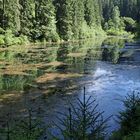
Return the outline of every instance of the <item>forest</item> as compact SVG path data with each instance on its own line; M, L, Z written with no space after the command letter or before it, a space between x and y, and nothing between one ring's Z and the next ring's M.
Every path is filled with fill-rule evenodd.
M92 38L96 36L114 35L129 36L131 33L137 35L139 34L139 29L140 23L139 25L140 15L140 1L138 0L93 0L33 0L0 0L0 45L5 45L22 44L28 42L60 42L66 41L83 39Z

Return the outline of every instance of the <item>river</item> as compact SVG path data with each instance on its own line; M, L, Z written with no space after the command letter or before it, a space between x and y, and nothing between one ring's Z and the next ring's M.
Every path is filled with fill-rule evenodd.
M12 46L8 48L0 48L0 119L1 125L7 118L7 114L10 112L15 118L20 113L24 113L24 107L30 107L41 110L44 122L47 124L53 121L56 121L57 112L65 112L69 106L69 102L74 103L76 102L76 98L82 99L84 86L86 90L86 97L92 96L99 105L98 107L99 111L105 111L104 116L105 118L112 115L111 119L107 122L109 127L107 131L110 133L119 128L119 126L116 121L116 116L124 107L121 100L124 99L127 94L132 92L135 90L140 90L140 42L136 41L131 41L126 39L114 38L100 39L96 38L96 39L86 41L82 41L78 43L67 43L59 45L48 45Z

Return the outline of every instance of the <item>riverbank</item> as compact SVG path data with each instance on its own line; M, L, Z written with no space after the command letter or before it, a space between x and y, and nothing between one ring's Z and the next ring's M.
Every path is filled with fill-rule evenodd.
M67 40L60 40L60 39L56 42L49 41L49 42L45 40L41 41L42 40L32 40L30 39L26 36L25 35L21 35L17 37L13 34L11 30L9 30L1 32L0 37L0 47L6 47L15 45L19 46L17 45L24 45L22 46L29 45L42 45L40 44L48 45L63 44L76 43L81 42L87 40L92 40L98 38L96 39L101 38L108 38L112 37L116 38L116 37L118 38L131 39L135 37L134 35L125 31L116 33L115 34L111 34L102 30L103 29L99 29L95 30L93 34L94 34L94 38L92 34L92 36L90 39L90 37L86 38L69 40L65 41Z
M46 39L40 40L33 40L27 36L23 35L20 35L17 37L13 34L11 30L8 30L0 32L0 46L2 47L6 47L14 45L30 45L34 44L35 45L44 44L48 45L59 44L74 43L86 40L88 40L96 38L103 38L107 37L105 32L101 29L100 28L96 30L93 30L93 33L90 35L84 36L80 38L82 39L78 39L66 40L59 39L55 42L51 41L44 40Z

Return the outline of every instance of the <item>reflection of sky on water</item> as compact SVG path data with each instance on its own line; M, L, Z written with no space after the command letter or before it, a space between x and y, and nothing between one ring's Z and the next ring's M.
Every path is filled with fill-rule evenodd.
M139 52L134 49L136 47L133 47L133 53L129 53L130 51L129 49L127 52L127 48L125 48L125 52L120 56L116 53L118 60L118 64L113 64L109 61L113 58L114 54L114 52L112 56L111 55L109 50L106 51L104 55L107 59L103 61L93 61L89 59L88 58L84 65L85 73L88 75L84 77L82 81L84 81L88 80L89 78L89 83L85 85L86 89L86 97L93 96L91 97L96 98L96 100L99 105L99 110L101 111L105 111L104 116L105 118L110 116L113 115L109 122L108 123L109 127L108 132L110 132L118 128L119 126L117 122L116 121L116 115L118 115L119 111L124 110L124 108L123 104L121 100L123 100L127 94L132 92L135 90L139 91L140 89L140 66L139 64L140 60L138 56L140 56ZM66 96L52 97L55 103L55 105L53 105L55 111L59 111L60 109L63 113L65 111L64 107L68 107L68 103L65 101L70 100L71 102L75 102L75 97L83 98L83 88L81 85L81 89L76 91L76 93L72 92ZM52 112L51 116L55 116Z
M100 111L105 111L104 116L106 118L112 115L113 115L108 124L110 126L108 130L110 132L118 128L119 127L115 120L116 120L116 115L118 115L118 112L124 109L123 103L121 101L126 95L134 90L139 90L140 88L140 75L139 66L125 65L119 65L121 64L114 65L105 62L97 61L95 70L91 76L90 79L90 83L86 85L85 84L86 90L86 97L93 96L91 97L96 98L96 100L99 105L99 107L98 107ZM58 111L65 112L65 108L69 107L68 103L70 103L67 101L74 102L75 102L75 98L78 97L82 99L83 97L83 87L81 87L81 89L77 91L76 92L66 96L65 95L57 96L50 97L48 109L49 107L48 118L46 118L50 121L51 120L55 121L56 112Z
M125 65L114 65L107 63L101 62L97 62L96 65L96 70L95 70L93 75L92 76L92 84L91 84L86 87L87 95L90 95L96 98L96 99L99 104L99 109L105 111L105 116L116 115L119 113L117 112L123 109L123 105L121 101L126 95L134 90L140 90L140 68L139 66ZM114 116L109 123L111 126L110 130L112 130L116 128L117 127L115 121L113 120ZM81 93L80 96L81 98Z

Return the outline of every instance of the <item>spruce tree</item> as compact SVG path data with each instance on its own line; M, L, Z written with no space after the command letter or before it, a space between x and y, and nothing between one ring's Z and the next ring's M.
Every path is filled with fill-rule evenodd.
M67 41L72 39L73 37L72 25L73 21L73 6L74 0L56 0L55 2L56 10L57 8L56 16L57 22L57 26L59 33L60 37L65 40L67 40Z
M72 27L73 37L76 39L80 39L81 37L81 28L84 21L84 4L83 0L77 1L78 0L74 0L73 6L73 10L72 14L73 12L72 18L73 22L72 23Z
M5 22L4 24L5 18L5 0L1 0L0 3L0 27L3 28L5 27Z
M85 19L88 25L91 26L95 26L96 22L96 9L94 8L96 8L94 4L95 1L93 0L86 0L85 3Z
M52 0L41 0L37 2L36 17L36 28L40 30L40 35L39 37L43 39L46 39L48 41L57 41L59 39L56 29L56 21L55 8L52 2Z
M1 1L2 7L1 11L2 19L1 26L6 29L6 28L10 29L15 33L19 31L20 31L20 7L19 0L11 0L13 1L9 0L3 0Z
M22 26L21 30L21 34L22 33L28 36L31 36L31 31L34 27L35 12L35 0L20 0L21 9L21 13L20 17L21 21L21 28Z
M114 27L117 31L119 29L121 20L120 17L120 12L118 6L115 6L113 9L112 17L112 21L114 25Z

